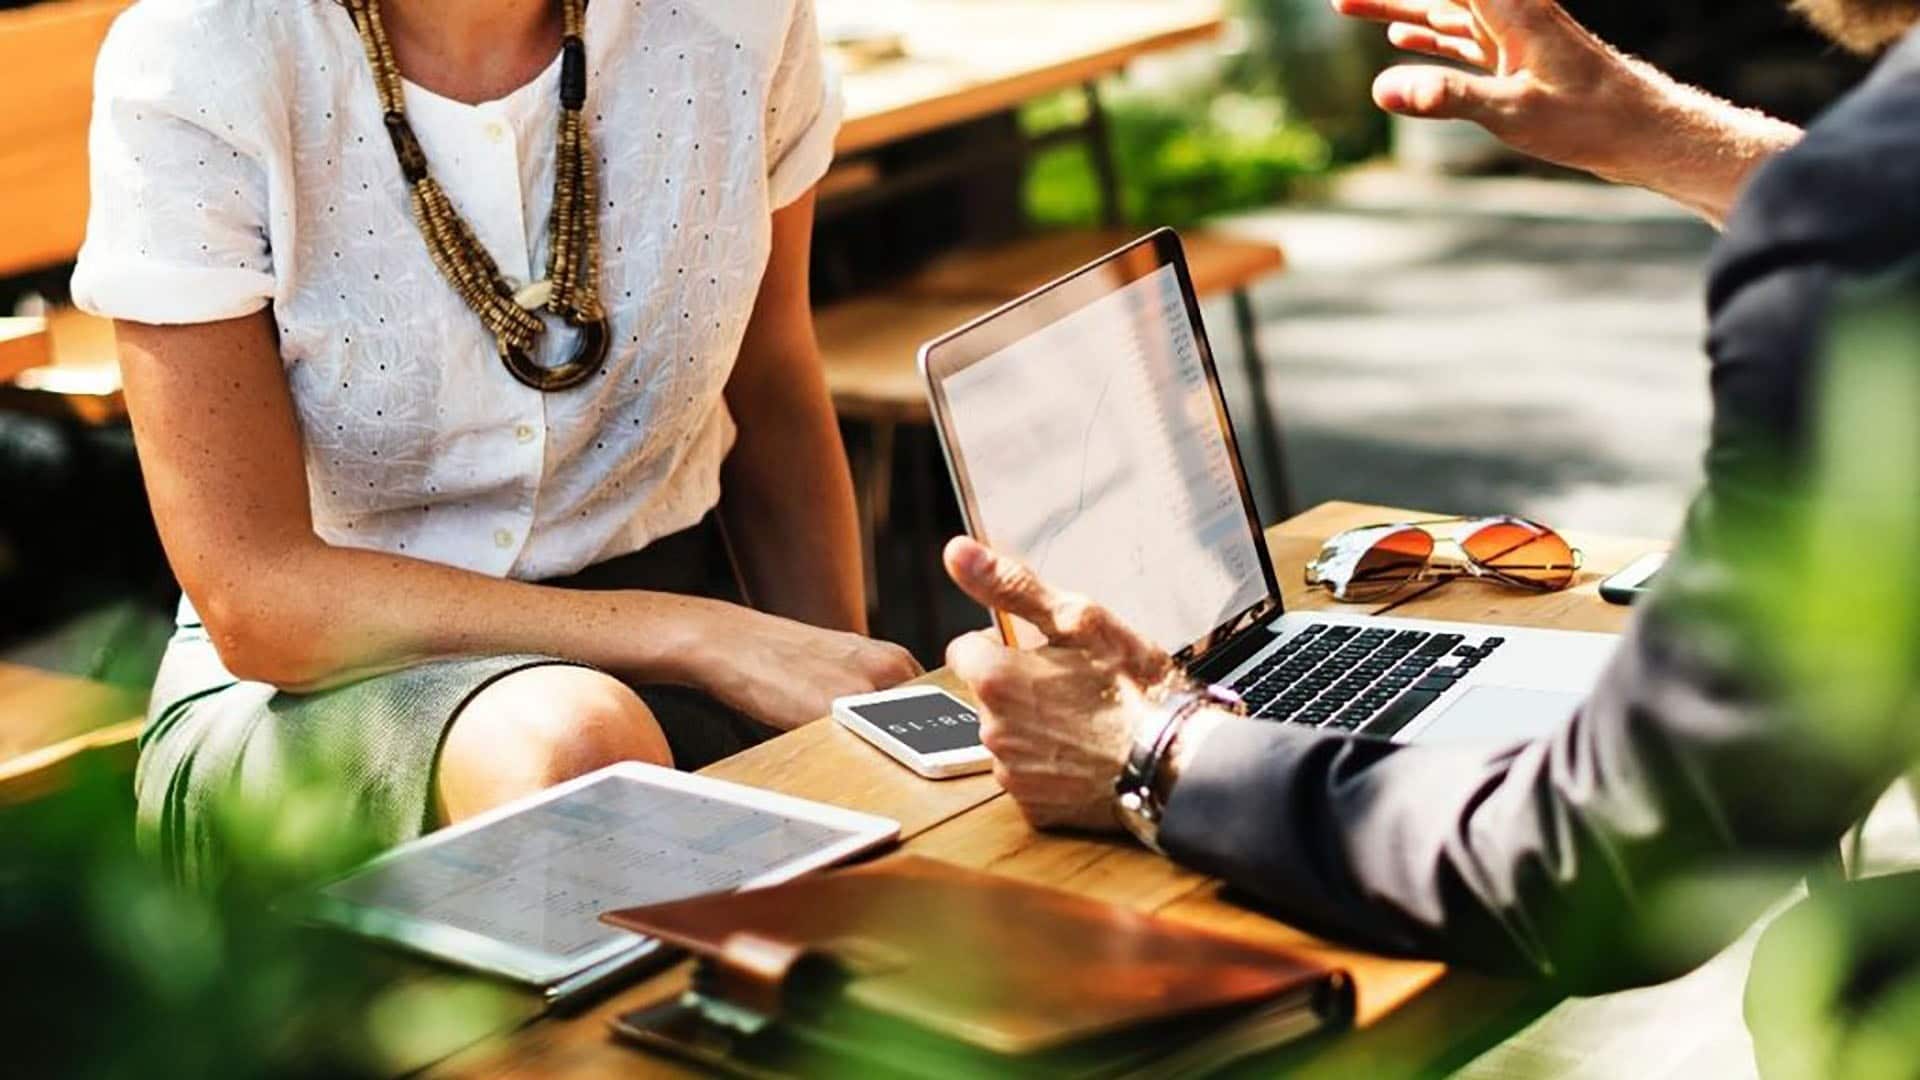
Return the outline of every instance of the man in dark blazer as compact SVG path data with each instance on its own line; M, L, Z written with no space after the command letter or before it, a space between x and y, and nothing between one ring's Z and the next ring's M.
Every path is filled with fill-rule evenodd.
M1151 842L1182 863L1219 876L1300 927L1365 946L1551 979L1585 993L1664 980L1711 956L1817 863L1920 755L1920 623L1920 526L1901 532L1920 496L1920 458L1830 462L1827 450L1865 447L1882 432L1897 451L1917 422L1912 411L1877 420L1875 394L1829 392L1829 332L1866 344L1881 376L1920 374L1920 293L1905 285L1920 254L1920 33L1920 0L1800 0L1796 5L1852 48L1893 47L1871 79L1804 134L1668 82L1596 42L1548 0L1475 0L1469 5L1335 0L1349 13L1404 20L1394 40L1487 69L1396 69L1375 88L1382 105L1411 114L1471 117L1531 151L1678 195L1713 219L1730 210L1709 279L1714 417L1706 480L1669 568L1582 711L1548 739L1503 749L1407 746L1188 708L1163 654L1092 603L1056 593L1023 568L963 538L947 549L948 572L977 601L1028 618L1049 635L1049 647L1020 654L982 633L955 641L948 660L984 704L983 732L1005 787L1038 826L1118 830L1116 784L1139 732L1178 719L1150 794L1161 816ZM1827 621L1826 595L1861 599L1859 624ZM1876 339L1846 327L1893 328Z

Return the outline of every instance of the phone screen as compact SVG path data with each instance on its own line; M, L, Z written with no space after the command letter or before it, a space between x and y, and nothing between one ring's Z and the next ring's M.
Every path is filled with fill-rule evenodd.
M948 694L936 693L867 703L850 707L853 713L918 753L928 755L980 746L979 717L972 708Z

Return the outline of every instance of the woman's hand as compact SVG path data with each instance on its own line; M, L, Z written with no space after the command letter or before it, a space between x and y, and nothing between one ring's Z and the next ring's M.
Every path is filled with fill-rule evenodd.
M720 624L704 631L707 660L693 678L698 688L757 722L779 730L792 730L829 714L834 698L891 688L923 674L922 668L905 648L856 634L825 629L743 608L729 607Z
M1130 751L1135 727L1151 710L1149 695L1176 672L1168 655L1107 611L1079 597L1052 590L1022 564L999 556L970 539L960 538L949 544L944 561L953 580L977 602L1034 623L1048 639L1048 646L1027 652L1008 648L990 631L957 638L946 655L953 672L971 687L981 705L982 740L994 756L996 777L1035 827L1110 830L1119 827L1114 815L1114 786Z
M1799 140L1799 129L1677 83L1645 63L1624 56L1580 25L1554 0L1332 0L1336 12L1389 24L1388 39L1399 48L1455 62L1477 71L1434 65L1401 65L1384 72L1374 84L1375 101L1385 110L1410 117L1467 119L1524 153L1616 181L1646 187L1683 202L1716 223L1725 219L1753 167Z

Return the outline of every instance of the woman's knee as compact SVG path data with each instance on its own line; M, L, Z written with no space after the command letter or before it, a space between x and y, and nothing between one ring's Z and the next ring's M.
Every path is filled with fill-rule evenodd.
M547 666L514 673L481 690L463 708L450 727L440 753L438 791L446 818L453 821L619 761L637 761L672 766L672 756L664 733L648 706L628 687L604 673L577 667Z

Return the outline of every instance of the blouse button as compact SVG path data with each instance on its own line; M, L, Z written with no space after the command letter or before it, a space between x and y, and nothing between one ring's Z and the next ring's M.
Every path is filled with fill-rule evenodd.
M527 444L533 441L536 433L531 425L523 423L517 425L514 429L514 435L517 441L522 444Z
M513 534L509 531L505 529L498 529L494 534L494 541L497 547L504 550L509 548L513 545L514 539Z
M483 128L483 133L489 141L497 144L505 141L507 130L504 124L497 120L487 121Z

